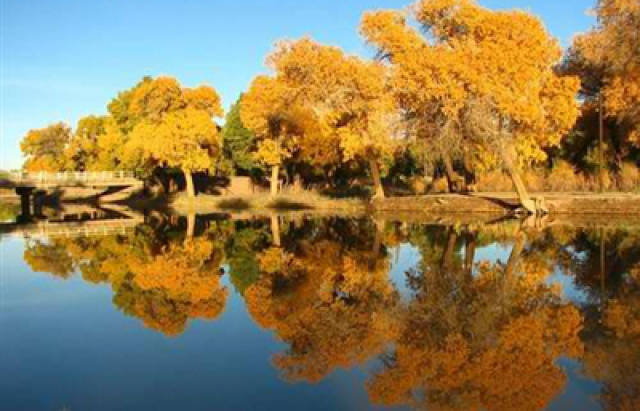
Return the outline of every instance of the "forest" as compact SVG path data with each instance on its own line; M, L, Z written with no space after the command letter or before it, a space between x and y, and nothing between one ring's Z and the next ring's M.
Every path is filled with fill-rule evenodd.
M170 76L144 77L130 89L119 92L106 106L107 114L82 117L74 128L61 122L27 132L21 143L25 171L87 171L134 170L151 184L178 174L190 198L208 189L197 186L198 176L222 178L249 176L273 196L289 187L383 198L390 195L419 195L431 192L516 191L522 208L532 213L546 212L544 201L531 193L550 191L637 191L640 185L640 2L634 0L599 0L594 9L598 21L590 31L577 35L565 51L539 18L523 10L488 10L472 0L420 0L403 10L373 10L363 14L358 31L372 52L370 58L347 54L337 46L321 44L308 37L278 42L265 60L270 73L257 76L225 115L219 94L213 86L186 87Z

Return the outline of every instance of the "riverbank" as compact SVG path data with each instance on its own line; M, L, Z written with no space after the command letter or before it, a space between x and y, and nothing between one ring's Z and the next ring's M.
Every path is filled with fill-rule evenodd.
M221 212L258 211L272 212L293 211L315 211L349 213L391 213L447 215L485 214L487 218L493 218L511 215L518 206L518 200L516 194L506 192L492 193L488 192L463 194L432 194L420 196L400 196L369 200L362 198L335 198L308 191L297 193L287 193L273 197L266 193L243 196L225 196L201 194L194 198L190 198L183 193L167 197L147 197L140 195L135 195L126 200L115 202L124 204L136 209L170 209L180 214L204 214ZM533 198L543 196L551 215L583 215L587 218L618 215L623 216L640 216L640 194L630 193L576 193L551 192L532 194ZM112 201L102 201L97 198L86 199L97 204L108 204ZM7 196L2 202L17 202L19 198L15 196ZM82 202L82 200L59 198L61 202Z
M377 211L419 212L428 213L485 213L499 215L508 215L518 206L518 199L514 193L470 193L468 194L438 194L409 197L392 197L372 201L371 207ZM544 197L547 206L551 215L566 215L571 214L594 215L640 215L640 194L613 193L534 193L531 197Z
M297 194L290 194L273 197L267 194L248 196L223 196L201 195L195 198L180 195L169 200L169 207L180 213L206 213L249 210L269 210L273 211L294 210L308 210L354 212L390 212L430 214L488 214L493 217L510 215L518 206L517 196L513 193L436 194L420 196L390 197L370 201L356 198L332 198L308 192ZM589 216L616 215L635 216L640 215L640 194L622 193L535 193L533 197L544 197L551 215L572 215L576 214Z

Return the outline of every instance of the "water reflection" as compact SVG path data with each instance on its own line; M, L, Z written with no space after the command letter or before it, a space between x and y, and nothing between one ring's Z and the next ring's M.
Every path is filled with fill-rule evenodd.
M599 383L598 398L606 409L633 409L640 401L640 229L609 228L583 229L561 224L547 229L530 228L516 221L487 224L432 225L368 218L312 218L277 216L236 220L217 215L181 218L154 213L132 231L112 235L27 239L22 257L34 272L45 272L64 279L78 273L87 283L111 285L114 304L125 314L139 319L147 327L174 338L184 334L191 319L217 320L234 292L243 302L253 323L276 336L286 346L270 360L285 381L315 383L332 378L333 372L366 366L367 372L361 383L373 405L434 409L527 410L545 408L565 392L569 377L559 360L569 358L580 363L582 376ZM404 299L389 274L402 245L417 249L420 256L402 278L411 294ZM233 291L222 285L222 276L227 275ZM559 274L565 282L553 281Z

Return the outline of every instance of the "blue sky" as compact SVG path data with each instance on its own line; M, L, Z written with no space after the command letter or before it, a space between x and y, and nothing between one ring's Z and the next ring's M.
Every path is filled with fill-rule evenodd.
M264 58L276 40L308 35L321 42L340 46L349 52L366 56L371 52L358 36L358 25L362 12L369 9L406 7L412 0L208 0L108 0L95 1L77 0L0 0L0 148L0 169L18 168L22 161L18 142L29 129L42 127L57 121L64 121L74 126L78 118L90 114L103 114L110 99L120 90L129 88L145 75L172 74L188 87L207 82L220 92L225 108L230 105L258 73L265 72ZM479 0L480 5L496 9L515 8L528 10L541 17L551 32L566 46L574 34L588 29L594 20L585 13L596 0Z

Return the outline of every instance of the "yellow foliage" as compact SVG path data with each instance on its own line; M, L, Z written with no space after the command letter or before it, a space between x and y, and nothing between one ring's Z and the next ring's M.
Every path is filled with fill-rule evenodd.
M222 141L216 126L206 111L193 108L187 108L170 112L157 122L153 122L146 120L138 124L131 132L131 140L140 144L145 155L154 158L171 167L176 167L191 171L210 169L215 165L214 159L220 154Z
M413 16L427 31L428 35L424 36L411 26L402 13L393 11L378 11L365 14L362 21L361 32L391 64L391 85L399 105L415 118L415 132L418 137L429 139L441 150L450 152L465 146L489 154L476 156L493 162L493 155L500 155L505 146L515 147L522 162L540 161L546 157L541 147L556 145L574 123L578 113L575 96L579 85L578 78L558 77L553 70L561 55L561 49L556 40L549 36L541 22L530 14L519 11L495 11L480 7L471 0L420 0L412 7Z
M244 124L253 131L262 142L259 146L257 157L267 165L276 165L299 152L313 164L322 165L386 155L393 149L392 138L394 118L394 105L385 85L385 68L382 64L366 62L356 57L347 56L339 48L320 45L305 38L297 41L286 41L278 43L275 50L267 60L275 75L256 77L244 98L241 115Z
M28 171L60 171L65 169L67 165L65 157L65 150L71 138L71 129L63 123L56 123L41 129L30 130L23 138L20 145L21 150L26 158L23 168Z

